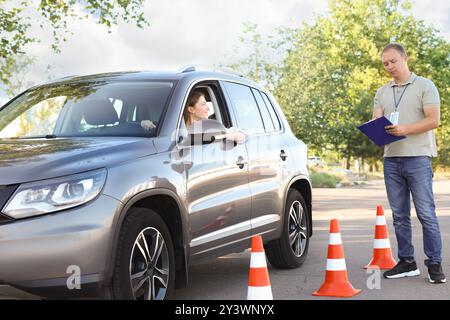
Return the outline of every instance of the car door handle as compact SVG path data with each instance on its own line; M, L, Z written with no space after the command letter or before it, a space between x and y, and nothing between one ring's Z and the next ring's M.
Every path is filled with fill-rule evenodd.
M240 157L239 155L238 160L236 163L237 166L241 169L245 168L244 167L247 163L247 162L241 155Z
M280 155L280 157L284 162L288 156L284 150L281 150Z

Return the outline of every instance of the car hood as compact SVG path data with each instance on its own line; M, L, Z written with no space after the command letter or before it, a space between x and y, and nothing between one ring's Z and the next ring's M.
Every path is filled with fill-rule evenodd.
M45 139L25 139L21 140L11 139L0 139L0 185L7 185L33 181L63 176L109 166L156 153L156 150L153 143L153 139L145 138L105 137L97 138L67 138Z

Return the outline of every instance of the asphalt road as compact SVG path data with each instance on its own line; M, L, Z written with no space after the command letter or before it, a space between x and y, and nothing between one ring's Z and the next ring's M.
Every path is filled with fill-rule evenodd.
M274 299L286 300L337 299L312 296L312 292L316 291L321 285L324 279L329 232L329 220L339 218L349 280L354 287L363 290L359 295L347 299L387 300L396 299L450 299L450 284L431 285L428 281L426 268L423 263L424 258L421 226L413 211L413 238L417 260L421 273L420 277L389 280L382 278L381 273L368 273L362 267L371 260L376 210L378 204L383 205L388 225L391 245L396 258L396 242L392 223L391 212L388 205L383 182L377 185L361 188L314 189L313 217L314 225L314 235L311 240L307 260L300 268L292 270L276 270L269 265L269 273ZM171 299L201 300L205 299L222 300L229 299L246 300L250 255L250 251L229 255L191 267L189 272L190 280L188 288L177 290ZM450 277L450 180L434 181L434 189L443 242L443 267L448 279ZM13 293L3 291L3 299L10 297ZM2 290L0 285L0 300Z
M371 261L376 209L377 204L383 205L388 224L390 241L395 257L397 245L393 228L391 215L383 182L378 185L361 188L313 189L314 206L313 210L314 234L311 240L307 260L300 268L292 270L276 270L269 265L269 273L274 299L288 300L335 299L339 298L313 297L312 293L320 287L324 279L329 233L329 220L335 218L339 220L348 274L351 283L355 288L364 290L358 295L348 299L385 300L398 299L450 299L450 284L429 284L427 270L423 263L424 257L422 241L422 229L413 209L413 239L417 261L421 273L419 277L390 280L382 278L381 271L378 279L376 273L369 273L361 267ZM225 256L212 261L191 267L189 287L175 292L173 299L246 299L250 256L250 251ZM450 276L450 180L434 181L434 189L443 242L443 267L448 279Z

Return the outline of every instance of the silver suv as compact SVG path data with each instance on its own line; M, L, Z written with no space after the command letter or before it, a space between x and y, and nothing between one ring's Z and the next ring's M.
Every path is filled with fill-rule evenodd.
M305 261L312 232L311 185L307 168L307 152L305 144L295 137L274 98L257 84L240 76L218 72L205 72L188 68L178 73L129 72L65 78L29 89L0 108L0 285L9 286L41 297L62 298L94 296L109 299L168 299L173 289L187 286L189 265L203 260L248 249L252 235L262 234L269 262L276 268L296 268ZM182 115L189 95L194 89L202 91L209 107L209 119L203 120L196 130L186 129ZM229 140L226 134L232 128L245 136L240 142Z

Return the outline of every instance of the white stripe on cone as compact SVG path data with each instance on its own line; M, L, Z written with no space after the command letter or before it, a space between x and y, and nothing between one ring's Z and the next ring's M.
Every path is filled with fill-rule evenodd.
M376 225L386 225L386 220L385 216L377 216L376 219Z
M377 249L391 248L389 239L374 239L374 248Z
M329 245L342 245L342 241L340 233L330 233L329 236Z
M248 286L248 291L247 300L273 300L271 286L257 287Z
M345 259L327 259L327 261L326 270L331 271L342 271L346 270L346 266Z
M266 259L265 254L264 252L252 252L251 255L250 268L260 268L267 267Z

